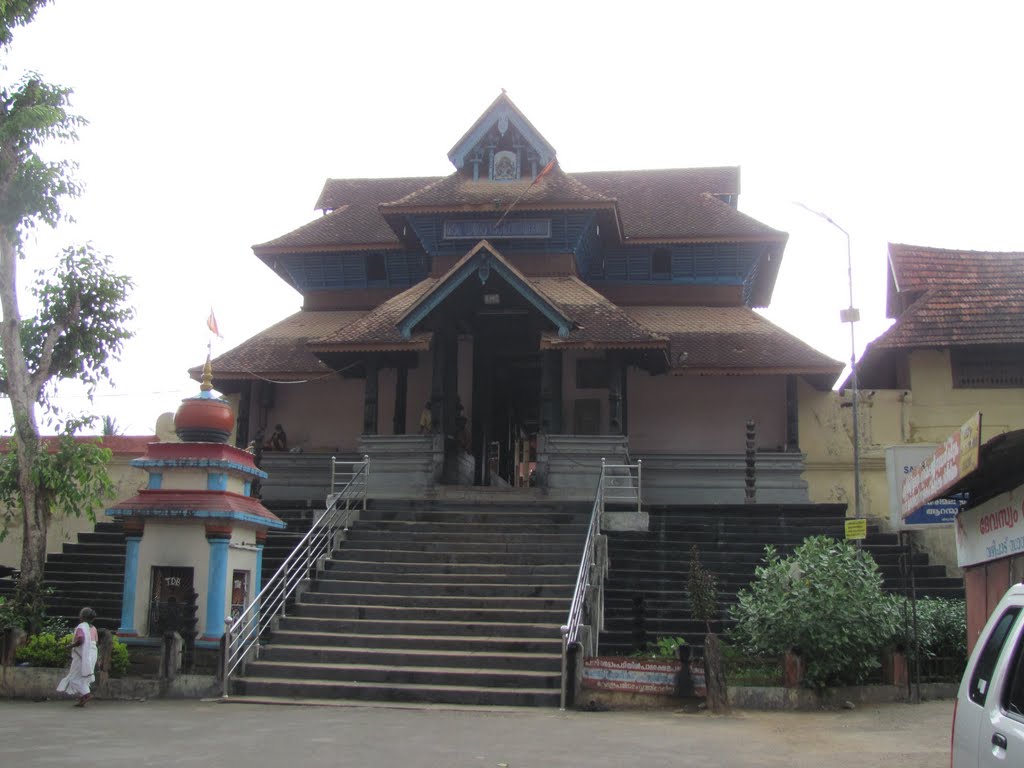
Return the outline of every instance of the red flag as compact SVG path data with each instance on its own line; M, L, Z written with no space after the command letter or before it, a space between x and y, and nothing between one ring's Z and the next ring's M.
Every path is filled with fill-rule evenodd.
M224 338L219 331L219 330L212 306L207 321L207 325L211 333L212 333L220 338Z
M531 186L536 184L553 169L557 159L553 158L540 172L535 178L532 183Z

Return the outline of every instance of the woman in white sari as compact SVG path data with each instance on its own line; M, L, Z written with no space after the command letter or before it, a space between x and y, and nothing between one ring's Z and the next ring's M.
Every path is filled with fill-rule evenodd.
M91 623L97 614L90 608L82 608L79 616L80 622L74 632L72 644L72 658L69 673L58 684L57 691L70 693L80 697L75 707L84 707L85 703L91 698L90 685L94 680L94 672L97 659L97 645L98 635L96 629Z

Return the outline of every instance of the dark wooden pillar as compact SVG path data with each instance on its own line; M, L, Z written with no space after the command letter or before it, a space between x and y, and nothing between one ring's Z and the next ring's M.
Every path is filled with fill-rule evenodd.
M397 365L393 423L392 426L394 435L406 434L407 405L408 373L408 365L404 362Z
M377 358L372 356L366 359L365 366L364 414L363 425L363 434L374 435L378 433L378 396L379 390Z
M239 394L239 402L236 423L236 433L235 446L239 448L247 448L249 441L249 429L250 411L252 399L252 386L247 387L243 385Z
M444 436L453 438L456 434L457 402L459 398L458 391L458 336L454 328L444 330L444 337L446 348L443 380L444 392L444 409L443 420Z
M608 433L612 435L619 435L624 434L623 388L623 375L624 369L620 353L613 351L607 352L609 414Z
M445 368L447 355L447 347L443 333L435 332L433 338L431 392L431 404L432 430L436 432L442 432L443 428Z
M562 408L562 355L560 351L545 350L542 355L541 392L541 430L548 434L560 434L562 430L561 424Z
M786 379L786 450L792 452L799 452L799 416L798 383L797 376L789 375Z

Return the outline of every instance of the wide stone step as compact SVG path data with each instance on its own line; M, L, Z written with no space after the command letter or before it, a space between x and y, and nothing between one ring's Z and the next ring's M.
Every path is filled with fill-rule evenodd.
M523 532L506 532L502 533L467 531L460 532L454 531L437 532L416 530L394 531L379 531L366 529L357 526L350 529L346 536L348 542L404 547L408 544L446 544L458 543L468 545L530 545L559 546L574 550L580 547L585 539L585 530L579 533Z
M398 667L417 667L421 666L485 668L504 670L522 670L560 674L561 664L561 655L557 653L495 652L469 652L462 650L445 650L433 647L423 648L402 648L352 647L336 648L313 645L288 645L276 643L263 650L260 661L288 663L368 665ZM251 672L253 668L249 665L246 672Z
M361 519L353 526L353 530L384 533L411 533L434 534L455 537L468 534L477 535L556 535L585 536L589 521L577 524L567 525L535 524L474 523L470 525L454 522L424 522L415 520L387 521Z
M535 671L522 669L465 668L445 666L407 666L327 663L309 664L260 660L247 664L246 677L281 678L291 681L306 680L337 682L359 682L371 684L443 686L468 686L492 688L517 688L558 689L560 681L560 668L555 672L548 670Z
M531 555L556 557L561 561L581 556L582 552L582 539L578 545L560 542L549 542L537 540L517 542L492 542L445 540L431 541L372 539L349 536L348 540L342 545L341 554L353 551L372 551L396 553L423 553L427 555L438 553L466 553L508 555Z
M561 638L558 632L534 637L476 636L456 634L388 634L302 631L282 628L272 634L271 643L266 650L296 645L305 647L314 646L322 648L343 650L354 647L370 646L375 649L421 650L475 654L524 654L561 655Z
M490 621L473 621L416 620L399 618L385 619L332 618L308 616L289 616L280 620L280 629L298 632L331 632L355 634L368 634L419 635L433 633L445 635L456 634L483 637L526 637L531 638L560 637L560 624L566 618L563 614L556 623L529 623Z
M107 574L118 574L123 576L124 570L124 558L92 558L85 560L79 559L85 556L77 556L73 559L58 554L50 556L46 562L44 570L47 579L51 579L51 575L58 578L62 574L81 574L88 578L92 575Z
M295 605L294 615L301 617L314 617L326 619L349 619L399 621L414 618L419 621L464 622L555 624L564 619L569 607L555 609L539 610L529 608L519 609L511 607L471 608L420 607L385 605L352 605L320 604L307 602L305 594L301 601Z
M352 560L366 562L381 562L393 564L487 564L492 567L550 565L565 565L567 555L563 553L497 552L475 551L445 552L441 551L433 552L405 551L398 549L377 549L346 545L334 553L336 559Z
M340 560L335 559L328 562L324 571L325 576L344 574L364 573L380 571L399 576L404 580L413 575L419 576L437 575L470 577L474 580L479 576L495 575L519 581L524 576L541 576L550 581L564 581L566 577L570 577L575 581L579 566L551 564L509 564L491 561L441 562L389 562L385 560L367 560L348 557Z
M562 526L585 525L589 523L591 513L566 513L534 511L452 511L380 510L369 510L359 513L360 522L393 521L404 521L420 523L452 523L465 526L475 524L484 524L548 526Z
M546 598L563 599L571 596L575 584L567 581L555 584L542 583L526 584L515 584L499 578L490 583L450 582L395 581L389 582L371 581L335 580L320 578L315 583L315 591L319 593L330 593L354 596L363 595L370 597L383 596L390 598L402 596L415 597L424 596L478 598L500 597L505 598Z
M461 584L476 585L503 584L513 581L519 585L554 585L568 583L575 584L578 568L534 567L521 567L513 572L494 567L486 572L477 569L448 566L439 566L429 571L422 569L404 569L400 571L378 564L339 563L333 562L317 576L316 584L357 582L388 583L406 583L412 581L427 585L457 585ZM372 569L358 570L357 565L372 565Z
M438 686L407 684L401 685L332 682L311 680L295 683L267 678L248 678L237 679L233 687L236 694L250 696L271 696L291 698L325 698L346 700L392 702L424 702L484 706L543 706L554 707L559 705L560 693L557 689L538 688L508 689L467 686Z
M400 595L327 592L307 592L301 597L300 605L310 604L329 605L374 606L397 608L493 609L498 607L519 611L568 611L571 589L561 596L556 598L512 597L505 595L480 597L431 595Z

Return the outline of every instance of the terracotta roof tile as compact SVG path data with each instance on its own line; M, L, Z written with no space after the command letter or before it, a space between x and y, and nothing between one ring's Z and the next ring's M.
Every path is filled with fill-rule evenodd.
M261 378L299 379L331 373L331 369L314 356L306 345L312 340L344 328L364 315L365 311L301 311L262 331L212 361L215 381ZM200 380L203 367L198 366L188 371L194 379Z
M409 340L403 337L397 327L398 322L413 305L436 284L437 278L428 278L393 297L354 321L310 341L310 348L319 352L368 351L399 349L428 349L432 335L428 333L415 333Z
M327 214L275 239L252 247L257 251L280 251L292 248L331 250L346 245L381 245L396 248L400 242L377 208L381 202L398 199L437 180L442 177L412 177L406 178L372 179L328 179L316 204L316 209L327 210Z
M714 168L604 171L577 173L573 176L595 191L617 200L624 233L629 240L647 239L755 237L786 238L786 234L773 229L740 212L731 205L713 196L717 194L737 195L739 191L739 168Z
M576 205L581 203L604 204L611 205L612 200L590 189L576 178L565 173L557 166L535 184L529 179L510 182L475 181L462 173L456 172L394 202L380 204L383 213L398 213L406 209L457 210L482 207L489 211L503 213L508 206L515 202L517 209L529 209L541 206Z
M573 348L648 348L667 349L667 337L652 331L634 319L625 311L577 278L572 276L556 277L533 277L527 279L536 289L576 324L567 338L562 338L553 332L547 332L542 335L541 347L548 349Z
M629 315L653 331L667 336L670 340L670 362L674 373L743 371L765 373L820 374L835 380L844 367L842 363L825 355L745 306L714 307L694 306L631 306L623 308Z

